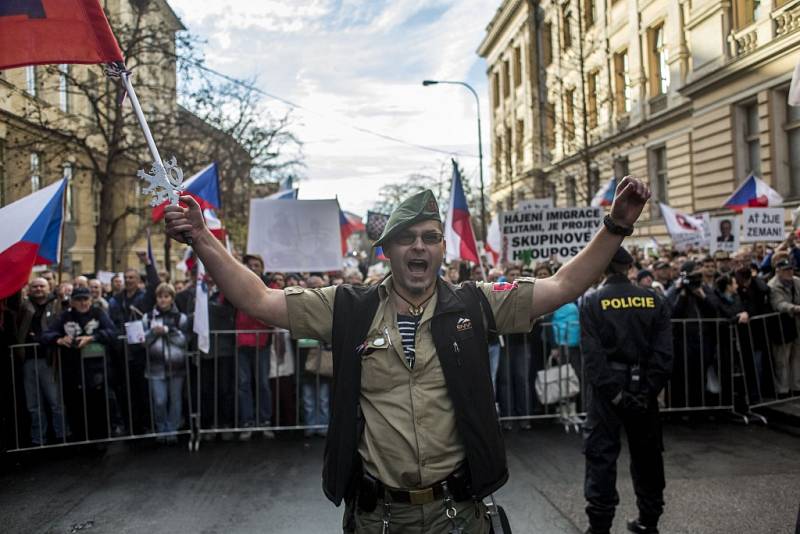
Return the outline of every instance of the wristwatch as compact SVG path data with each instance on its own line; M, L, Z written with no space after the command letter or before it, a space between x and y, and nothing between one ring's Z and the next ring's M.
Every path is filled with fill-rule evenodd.
M613 234L622 236L627 237L633 234L634 230L634 226L624 226L617 223L609 216L611 215L606 215L603 220L603 223L607 230Z

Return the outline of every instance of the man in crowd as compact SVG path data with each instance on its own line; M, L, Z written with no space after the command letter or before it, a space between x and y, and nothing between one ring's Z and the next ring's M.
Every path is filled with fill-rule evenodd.
M655 262L653 271L655 280L660 286L662 291L667 291L672 285L674 280L672 272L672 268L669 262L662 260Z
M487 331L529 332L533 319L577 298L598 278L625 236L630 234L650 194L645 185L629 176L620 181L611 212L591 243L554 276L536 283L527 278L508 285L470 284L454 288L438 278L445 251L439 207L431 191L424 191L406 200L393 212L376 246L383 246L393 272L379 285L362 288L347 285L319 289L287 288L284 292L268 289L256 275L232 258L207 229L199 206L190 195L180 198L189 207L167 206L167 232L179 241L187 234L193 241L194 250L234 304L248 314L268 324L290 329L295 338L316 338L333 345L334 375L331 422L326 443L322 485L328 498L337 505L346 500L345 531L377 532L408 527L437 534L462 529L473 534L489 532L483 499L502 486L508 478L504 449L496 414L488 362Z
M30 435L32 445L37 446L46 444L48 432L48 411L51 417L53 433L57 441L63 441L66 437L64 418L53 366L46 348L39 346L25 349L23 369L26 405L30 415L31 429ZM28 298L22 302L17 330L18 337L17 342L22 344L39 343L43 332L56 317L56 299L49 291L49 283L44 278L38 277L30 281Z
M616 465L620 450L620 429L624 427L628 440L631 459L631 470L640 518L628 523L628 531L643 534L658 534L657 523L664 510L663 491L665 485L661 432L657 397L665 385L672 371L673 348L669 307L651 291L632 285L626 275L634 259L621 246L610 262L605 284L585 300L581 315L582 347L585 359L585 376L590 385L587 392L588 412L584 430L586 469L584 490L590 527L586 534L609 534L619 498L616 488Z
M106 313L97 308L93 308L89 288L79 287L71 293L70 308L61 313L41 336L42 344L58 347L60 355L61 376L65 411L74 439L82 440L108 437L107 426L117 427L115 433L119 433L120 417L115 395L105 390L104 379L105 367L101 358L103 350L110 348L116 335L114 326ZM84 424L84 405L87 409L86 418L88 426ZM109 413L105 412L106 399L110 409Z
M779 397L787 397L792 391L796 393L800 392L800 337L798 333L800 329L800 277L794 276L793 266L787 254L783 253L774 257L776 274L769 283L771 303L775 311L787 314L794 317L794 326L793 337L787 332L773 340L773 360L776 388ZM786 328L781 330L790 330Z
M101 309L107 313L109 309L109 305L107 300L103 296L103 292L102 283L97 279L93 279L89 281L88 286L89 287L92 299L92 305Z

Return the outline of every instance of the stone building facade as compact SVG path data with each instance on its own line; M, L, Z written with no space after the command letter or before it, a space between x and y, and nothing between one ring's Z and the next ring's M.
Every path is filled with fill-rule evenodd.
M787 207L800 203L800 109L788 107L786 95L794 68L800 57L800 0L505 0L490 23L478 53L487 59L492 112L493 152L492 206L496 209L510 206L522 198L553 196L558 206L588 204L598 189L612 177L632 174L648 180L656 200L690 213L717 212L735 187L753 172L785 196ZM642 237L667 235L656 206L647 212L638 233ZM514 89L519 78L524 90Z

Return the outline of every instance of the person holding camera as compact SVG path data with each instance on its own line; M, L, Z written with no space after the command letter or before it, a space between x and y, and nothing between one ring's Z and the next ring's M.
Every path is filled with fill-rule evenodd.
M681 265L679 277L674 286L667 291L665 296L672 309L672 319L682 319L674 324L674 358L673 377L669 401L669 407L696 407L702 405L702 394L706 378L706 368L714 362L716 342L715 324L707 319L717 318L717 307L715 297L706 292L703 286L703 272L694 261L686 261Z
M584 428L584 449L586 465L584 490L590 527L586 534L609 534L620 495L616 492L616 464L620 451L620 430L624 427L628 440L631 459L631 470L640 516L626 525L631 533L658 534L657 523L663 511L664 476L662 432L657 397L670 377L673 357L672 330L669 309L663 298L651 291L632 284L626 275L634 259L621 246L608 265L605 284L585 299L581 313L581 344L584 355L584 374L587 384L587 418Z

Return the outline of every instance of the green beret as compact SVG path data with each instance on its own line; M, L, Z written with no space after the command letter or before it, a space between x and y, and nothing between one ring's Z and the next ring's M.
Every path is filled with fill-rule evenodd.
M431 220L442 222L436 198L431 190L424 190L408 198L399 205L395 209L391 214L385 226L382 234L373 246L384 246L390 238L402 230L422 221Z

